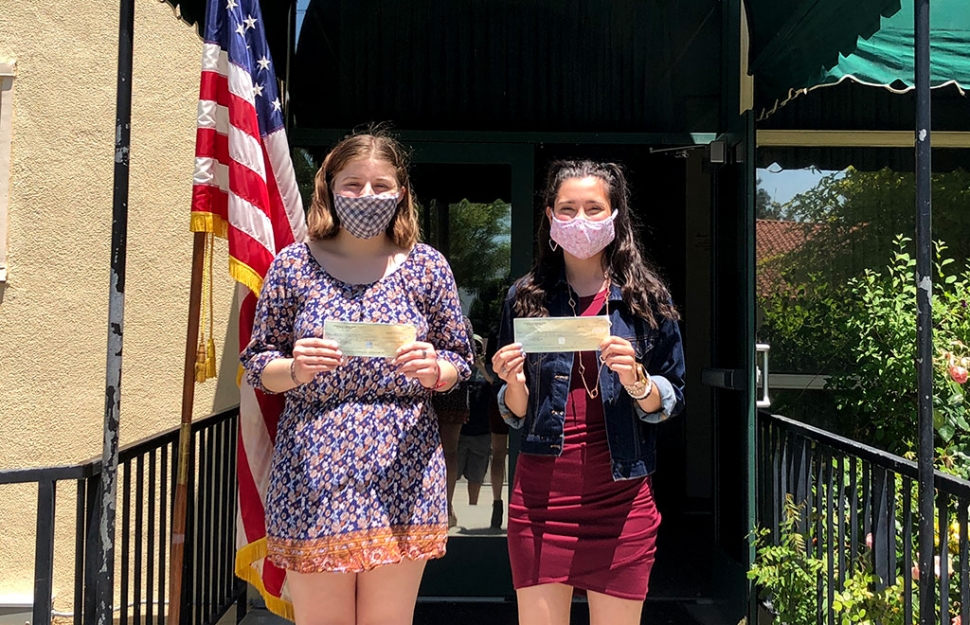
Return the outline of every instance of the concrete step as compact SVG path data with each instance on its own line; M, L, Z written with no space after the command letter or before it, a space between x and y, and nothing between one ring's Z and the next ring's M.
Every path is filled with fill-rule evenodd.
M414 625L453 625L459 623L463 625L517 625L516 603L507 601L420 600L415 610ZM707 602L648 601L644 605L641 623L653 625L738 625L724 621L715 606ZM262 609L251 609L242 621L242 625L287 625L291 623ZM584 601L578 600L573 603L571 625L589 625L588 608Z

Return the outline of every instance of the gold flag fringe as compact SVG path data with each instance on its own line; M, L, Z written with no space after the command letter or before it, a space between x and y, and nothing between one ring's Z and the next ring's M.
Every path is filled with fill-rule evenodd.
M236 576L248 582L258 590L264 601L267 608L273 613L289 620L296 621L292 603L283 598L271 594L265 587L257 564L266 557L267 550L266 537L257 540L242 547L236 552L235 569Z

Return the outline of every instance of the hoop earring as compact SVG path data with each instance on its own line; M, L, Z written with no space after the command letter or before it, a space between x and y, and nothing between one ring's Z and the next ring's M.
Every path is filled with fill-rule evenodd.
M550 238L549 241L549 245L550 249L554 252L558 250L559 246L559 245Z

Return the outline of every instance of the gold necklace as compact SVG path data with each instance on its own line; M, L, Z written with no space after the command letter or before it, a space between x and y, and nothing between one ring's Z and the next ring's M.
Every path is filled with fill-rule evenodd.
M596 382L591 390L585 379L585 366L582 359L582 354L580 351L578 369L580 374L581 380L589 398L594 399L599 396L600 388L600 377L602 369L605 363L600 358L597 370ZM571 286L569 287L569 303L574 317L578 317L576 307L576 303L573 298L573 290ZM605 301L607 316L609 315L608 305L609 295L610 281L607 279ZM595 300L597 294L593 296Z

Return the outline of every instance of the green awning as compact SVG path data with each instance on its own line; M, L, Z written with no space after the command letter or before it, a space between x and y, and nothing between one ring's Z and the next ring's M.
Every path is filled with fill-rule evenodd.
M859 38L853 51L847 55L840 54L836 65L828 69L821 67L801 81L795 82L786 94L762 112L762 118L794 98L817 88L836 85L844 81L852 81L869 86L882 87L900 94L914 88L914 0L903 0L901 10L890 17L883 17L880 29L867 38ZM952 85L962 92L970 86L970 4L965 0L934 0L930 3L931 11L931 86L935 88Z
M892 16L900 10L900 0L744 0L748 11L750 35L749 73L755 77L755 104L758 110L773 107L777 101L786 99L792 86L804 86L822 70L835 67L842 55L852 55L860 38L868 38L880 28L882 17Z

